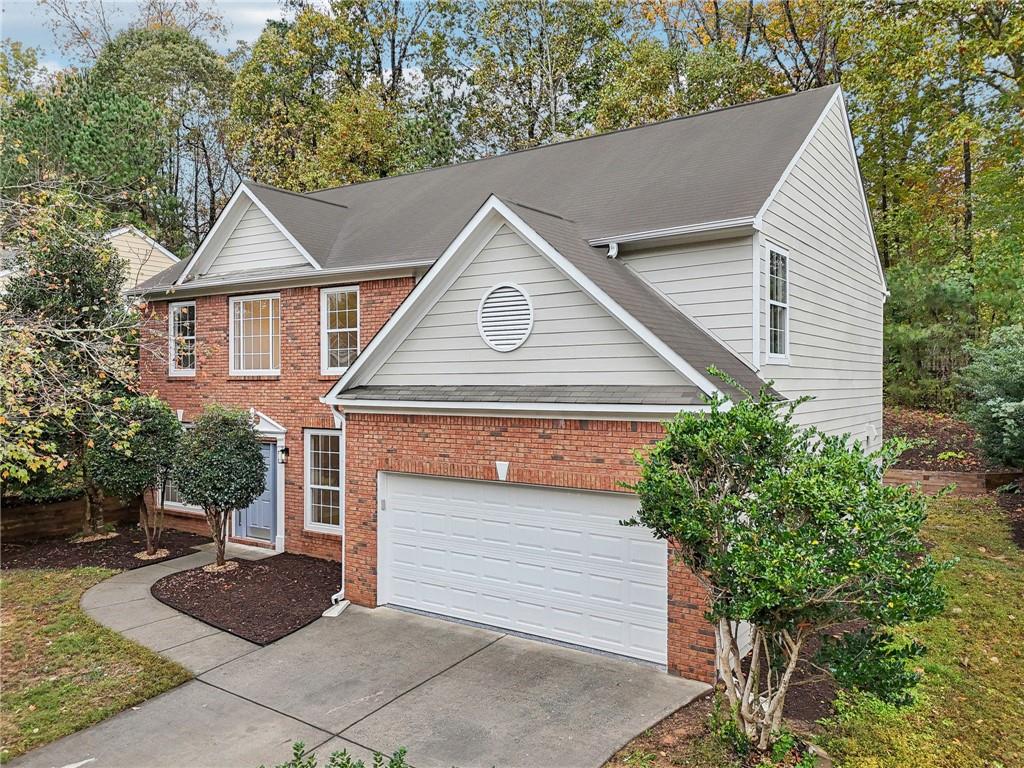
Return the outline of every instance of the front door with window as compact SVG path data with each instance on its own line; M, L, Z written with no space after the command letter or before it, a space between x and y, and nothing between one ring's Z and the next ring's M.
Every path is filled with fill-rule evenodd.
M276 521L277 487L277 448L275 444L265 443L260 447L266 466L266 485L263 494L247 508L236 511L235 536L270 541L274 541Z

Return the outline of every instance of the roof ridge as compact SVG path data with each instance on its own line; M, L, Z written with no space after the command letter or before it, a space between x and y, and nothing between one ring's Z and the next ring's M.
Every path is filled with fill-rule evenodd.
M348 210L349 206L337 202L315 197L312 197L312 193L303 193L253 181L243 179L241 182L250 188L254 187L258 187L269 190L298 197L304 200L311 200L338 207Z
M547 149L594 139L626 133L715 114L732 110L756 106L828 89L835 89L840 86L836 83L809 89L726 106L700 112L672 117L635 126L581 136L577 136L524 148L467 160L374 179L322 188L305 193L292 193L328 202L314 195L335 190L350 188L447 169L459 167L519 155L528 152Z

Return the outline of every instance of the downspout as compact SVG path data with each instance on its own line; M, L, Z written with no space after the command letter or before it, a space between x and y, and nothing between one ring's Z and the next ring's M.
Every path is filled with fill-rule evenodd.
M608 243L608 251L607 256L609 259L613 259L617 258L619 250L619 246L617 242Z
M350 603L345 597L346 573L346 553L347 533L343 529L341 539L341 589L330 597L332 605L321 615L333 617L340 615ZM339 411L336 405L331 404L331 409L334 420L335 427L340 428L344 422L343 412ZM346 440L347 436L343 431L342 439Z

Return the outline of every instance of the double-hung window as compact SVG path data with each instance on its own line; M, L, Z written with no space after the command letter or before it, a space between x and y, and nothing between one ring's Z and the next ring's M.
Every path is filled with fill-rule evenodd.
M321 372L327 374L339 374L344 372L354 361L359 351L359 297L357 285L348 287L330 288L321 290Z
M230 373L234 375L278 375L280 371L280 297L277 293L230 298Z
M306 503L305 528L337 533L342 531L344 520L344 439L343 432L339 430L306 429L305 435Z
M789 322L788 255L784 252L769 246L768 285L768 357L785 361L789 356Z
M196 302L177 302L170 304L168 318L168 337L169 341L168 360L168 375L173 376L194 376L196 369Z
M202 508L187 503L182 499L178 490L172 478L168 477L166 482L162 488L161 507L168 509L193 513L202 513ZM182 430L187 431L192 428L192 424L182 424ZM155 492L160 493L161 487L158 485Z

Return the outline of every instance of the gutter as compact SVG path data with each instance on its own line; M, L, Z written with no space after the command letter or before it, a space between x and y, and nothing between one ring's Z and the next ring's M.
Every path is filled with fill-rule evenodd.
M731 219L719 220L679 226L614 235L590 239L587 244L594 247L603 246L619 246L632 243L717 232L732 230L742 230L754 228L755 224L755 217L742 217Z
M346 557L345 553L347 534L342 530L341 543L341 587L339 591L331 596L331 606L323 612L322 616L329 617L335 617L341 614L351 602L345 599L346 575ZM331 410L336 428L342 426L344 421L344 415L336 406L332 405ZM343 432L342 441L346 438Z

